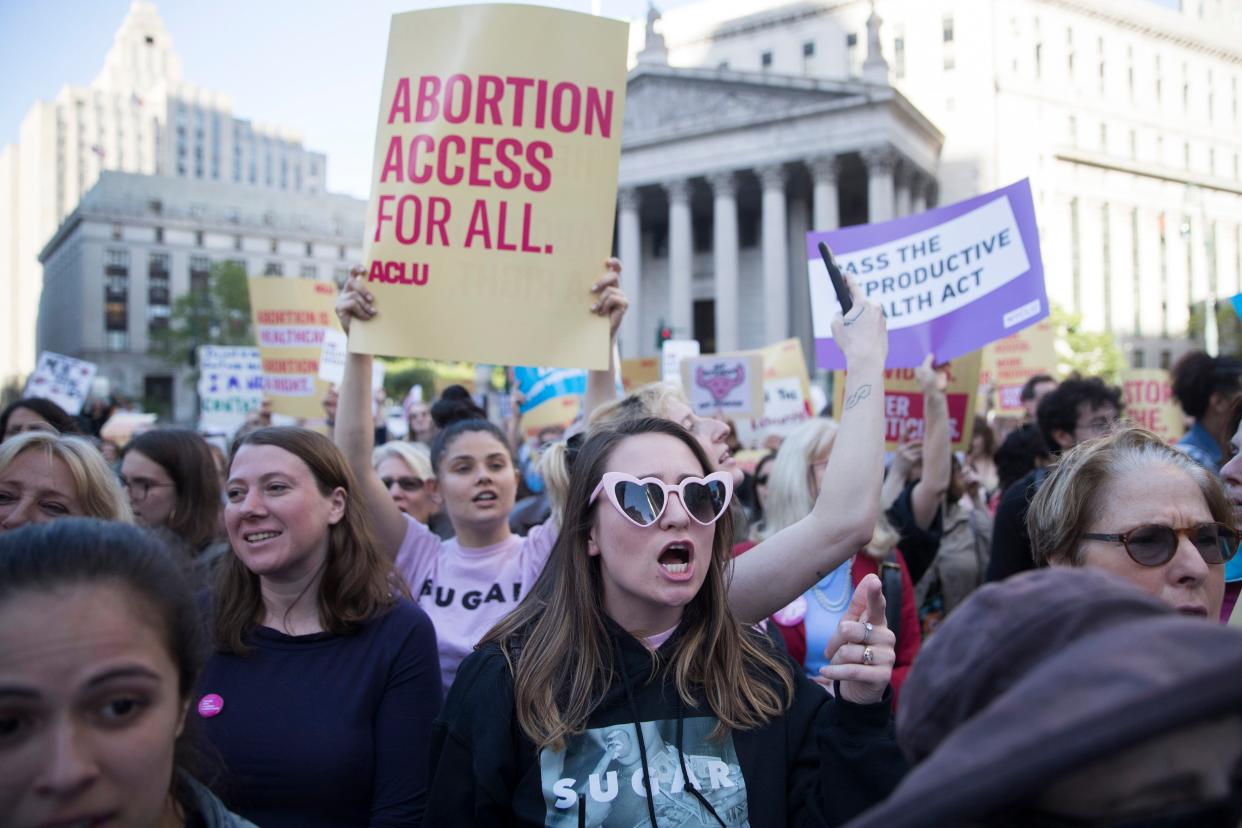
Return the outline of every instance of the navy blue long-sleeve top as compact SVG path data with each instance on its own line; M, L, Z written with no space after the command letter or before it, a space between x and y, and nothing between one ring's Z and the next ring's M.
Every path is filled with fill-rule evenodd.
M431 723L440 711L442 691L435 631L423 610L405 599L349 636L321 633L291 637L261 626L246 638L253 651L246 656L215 652L201 678L192 714L226 765L218 792L232 810L264 828L334 826L407 826L420 824L426 805L428 748Z

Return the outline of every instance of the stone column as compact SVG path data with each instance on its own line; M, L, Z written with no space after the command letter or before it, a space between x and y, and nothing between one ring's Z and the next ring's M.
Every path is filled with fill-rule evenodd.
M911 207L912 213L921 213L927 209L927 198L928 181L925 176L920 173L914 176L911 183L911 189L912 203Z
M773 165L757 169L762 187L762 242L764 309L764 344L770 344L788 337L788 252L786 234L787 210L785 189L786 173L782 165Z
M713 227L713 250L715 274L715 307L716 351L723 352L738 349L738 292L739 242L736 201L736 180L733 172L722 172L708 176L714 198Z
M669 201L669 323L675 338L692 338L693 332L691 285L693 264L693 243L689 180L682 179L664 185Z
M629 308L622 322L619 339L619 346L625 358L633 358L641 355L642 339L641 298L641 272L642 242L641 225L639 212L640 198L636 188L626 187L618 191L618 252L622 264L621 285L629 300Z
M901 163L895 173L896 195L896 217L900 217L910 215L912 204L912 195L911 191L914 172L907 164Z
M839 214L839 198L837 181L840 170L840 160L834 156L823 156L811 159L808 165L811 171L813 182L812 231L824 231L837 229L840 223Z
M863 150L862 157L868 172L868 222L873 223L890 220L895 217L894 188L893 175L897 160L897 155L891 147L884 146Z

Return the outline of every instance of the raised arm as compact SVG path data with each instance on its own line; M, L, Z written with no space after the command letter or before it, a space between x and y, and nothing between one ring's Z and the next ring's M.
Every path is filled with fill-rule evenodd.
M617 353L616 338L621 322L628 307L628 299L618 283L622 264L615 258L610 258L605 264L605 273L591 289L596 298L590 312L610 319L609 367L606 371L597 370L588 372L587 388L583 403L582 419L584 423L595 408L616 399L616 385Z
M870 541L879 512L879 497L883 471L884 428L883 401L883 370L887 349L887 325L879 308L864 297L856 282L847 279L856 302L847 320L838 315L832 322L834 340L846 355L848 368L840 428L815 505L808 516L774 535L734 561L729 600L736 615L745 623L755 623L780 609L864 547Z
M945 372L932 368L932 356L928 355L921 366L915 369L924 395L924 430L922 476L911 492L912 510L918 527L925 530L931 526L950 484L951 476L951 440L945 391L947 384Z
M346 358L344 377L339 392L334 430L334 441L345 457L358 484L363 502L373 517L380 547L387 554L394 557L407 532L407 521L383 485L372 464L372 454L374 447L374 428L371 404L371 385L372 355L349 353ZM359 277L361 269L355 267L337 299L336 312L347 335L353 318L368 320L376 316L374 297Z

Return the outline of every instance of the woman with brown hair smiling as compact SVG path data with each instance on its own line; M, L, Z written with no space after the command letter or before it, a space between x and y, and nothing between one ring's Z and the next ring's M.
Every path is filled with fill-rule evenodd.
M369 516L359 500L353 477L340 453L326 437L302 428L263 428L246 435L233 453L226 490L225 524L233 553L223 564L215 595L213 634L216 649L198 686L197 713L229 771L221 792L234 809L265 828L350 825L403 826L420 822L426 794L426 748L431 722L439 708L441 689L434 630L425 614L411 602L389 559L376 549Z

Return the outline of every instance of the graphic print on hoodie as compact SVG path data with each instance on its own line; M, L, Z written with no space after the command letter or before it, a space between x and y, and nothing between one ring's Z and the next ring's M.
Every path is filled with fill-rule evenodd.
M707 715L683 719L682 754L677 751L677 718L640 723L651 783L651 803L660 828L698 828L702 826L749 828L746 787L731 734L722 740L709 739L718 719ZM552 828L576 828L581 825L632 828L651 825L637 726L632 722L592 728L569 740L564 751L540 751L542 785L547 811L545 826ZM686 786L681 764L682 755L692 784L712 807L710 811ZM585 810L585 822L581 821L580 810Z

